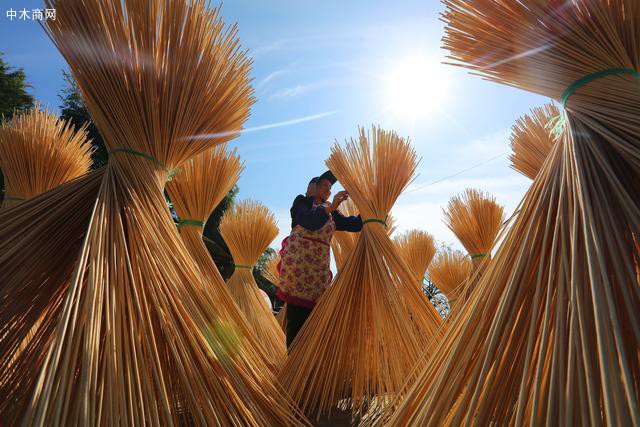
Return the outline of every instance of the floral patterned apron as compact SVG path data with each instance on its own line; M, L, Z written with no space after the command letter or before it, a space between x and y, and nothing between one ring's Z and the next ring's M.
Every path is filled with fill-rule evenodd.
M299 225L295 226L288 238L284 240L281 252L280 273L280 281L277 296L288 303L308 308L313 308L320 297L331 284L332 274L330 267L330 243L336 228L334 218L330 215L323 227L315 231L310 231Z

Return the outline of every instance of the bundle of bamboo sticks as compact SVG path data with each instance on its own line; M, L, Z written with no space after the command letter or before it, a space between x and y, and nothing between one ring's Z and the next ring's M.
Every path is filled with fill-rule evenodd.
M393 238L394 242L401 257L409 268L413 275L416 283L418 284L421 290L425 274L436 252L435 242L433 236L421 230L411 230Z
M429 267L428 273L431 281L446 295L451 307L458 304L464 295L466 282L470 279L472 273L473 265L471 261L466 255L459 251L453 251L447 250L438 254Z
M364 227L351 254L297 336L281 374L283 384L306 411L319 417L336 405L348 406L353 413L363 412L366 405L374 400L381 404L401 386L428 337L432 337L442 320L425 296L415 285L413 274L406 269L385 229L385 220L395 201L411 180L417 164L415 153L407 141L393 132L374 127L370 132L360 129L359 137L346 142L344 146L335 144L327 165L348 192L364 221Z
M76 131L72 124L58 118L47 110L41 110L39 105L30 111L18 113L11 119L0 126L0 165L5 179L5 193L2 207L9 207L40 194L87 173L91 166L91 145L87 137L86 125Z
M344 231L336 231L331 242L331 248L334 256L337 269L340 270L355 247L358 239L358 234L356 233ZM344 216L358 216L358 210L352 200L348 199L342 203L339 210ZM386 220L386 229L389 236L393 234L396 229L394 215L388 214Z
M512 168L524 175L533 180L541 169L553 146L556 138L553 127L561 117L560 112L556 105L551 103L540 107L532 108L530 115L525 115L518 119L512 128L510 137L512 153L509 157L512 163Z
M33 366L26 366L6 384L6 398L2 403L2 419L31 425L185 423L228 425L286 425L298 422L295 407L273 388L266 388L260 378L271 374L239 368L247 362L246 347L221 325L211 325L207 305L211 301L193 290L194 284L207 280L182 242L167 210L162 188L174 169L194 155L236 136L247 116L253 99L249 81L250 60L239 50L235 27L226 28L217 9L208 9L208 2L197 0L159 1L109 0L105 1L53 0L45 2L65 18L46 21L46 30L67 61L88 108L105 139L111 158L106 169L0 213L3 234L8 217L25 215L29 218L5 228L15 233L0 258L3 308L16 297L7 290L38 291L39 305L50 306L43 296L60 295L53 330L28 354L40 354ZM34 215L61 198L68 203L51 211L46 223L61 225L42 238L25 231L33 226ZM7 334L0 337L3 363L6 357L4 337L21 324L34 322L12 312ZM47 253L51 258L27 267L14 256L21 254L30 259L36 253ZM63 243L51 239L57 233L65 237ZM41 239L43 248L32 246Z
M456 236L468 252L473 264L473 277L468 277L468 280L462 280L457 284L463 284L463 288L452 290L452 298L458 302L465 301L482 274L491 258L491 251L504 222L504 208L496 202L495 198L487 193L476 189L467 189L462 195L452 197L449 202L447 208L444 212L446 225Z
M554 98L565 106L560 125L563 132L521 203L520 212L466 304L453 317L438 353L425 360L419 379L408 386L394 414L387 421L392 425L484 425L489 424L638 425L640 420L638 343L640 339L640 286L636 270L639 255L634 240L640 231L640 100L639 71L640 3L634 0L576 0L569 2L447 0L445 44L454 60L489 79Z
M275 217L266 206L254 201L247 200L237 203L227 211L221 220L219 228L221 234L229 248L235 264L234 272L227 282L228 288L231 294L248 321L251 327L266 351L271 357L271 366L275 369L279 369L287 353L284 334L275 318L264 302L263 297L253 275L253 268L261 255L278 234Z
M495 198L487 193L476 189L466 189L462 195L451 197L446 210L444 210L445 224L456 236L468 252L476 269L487 259L491 258L491 250L504 221L504 208L496 202Z
M167 190L175 211L179 218L178 225L180 236L202 272L207 279L206 282L195 284L193 292L202 292L209 301L208 306L217 308L210 311L212 324L223 321L234 327L240 336L247 340L248 356L260 359L251 363L250 369L261 370L272 366L272 355L263 351L262 340L255 335L254 329L249 323L231 295L227 286L213 262L204 243L202 234L205 221L213 210L233 187L239 178L242 170L242 164L235 150L229 152L224 144L206 151L180 165L180 173L167 183Z

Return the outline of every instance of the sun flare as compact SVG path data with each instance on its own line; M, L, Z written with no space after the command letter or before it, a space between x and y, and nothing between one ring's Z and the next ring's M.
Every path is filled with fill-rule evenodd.
M387 76L385 102L387 109L395 114L415 119L427 116L443 104L446 98L448 87L448 80L444 72L445 66L437 60L416 56L399 61Z

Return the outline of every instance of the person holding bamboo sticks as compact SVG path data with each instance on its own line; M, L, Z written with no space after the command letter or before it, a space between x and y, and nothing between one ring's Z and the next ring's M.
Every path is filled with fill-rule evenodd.
M290 347L318 300L331 283L332 275L330 268L330 243L335 231L360 232L363 224L360 216L345 217L336 209L349 197L346 191L337 192L331 203L327 202L331 194L331 187L337 180L331 172L327 171L317 178L312 179L308 187L306 196L301 195L297 196L291 209L292 231L282 244L280 268L280 281L277 296L287 303L287 323L286 330L287 346Z

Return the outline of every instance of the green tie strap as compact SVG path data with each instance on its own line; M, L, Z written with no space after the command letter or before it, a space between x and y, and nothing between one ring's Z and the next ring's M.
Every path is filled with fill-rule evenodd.
M204 227L205 223L205 221L193 219L179 219L177 223L178 230L179 229L183 226L188 225L200 227Z
M234 264L234 267L237 268L242 268L253 269L254 267L255 266L243 265Z
M471 259L481 258L486 256L488 254L484 253L478 253L480 254L471 255Z
M596 80L613 75L623 75L621 74L631 75L637 78L640 78L640 73L634 69L630 68L610 68L589 74L577 80L566 88L561 97L561 103L564 108L569 98L569 97L579 89L588 84Z
M386 220L384 220L376 218L371 218L363 221L363 225L369 223L378 223L382 224L386 229L387 223L386 225Z
M564 109L569 98L579 89L588 84L596 80L613 75L631 75L640 78L640 72L637 71L631 68L625 68L620 67L616 68L611 68L595 72L587 75L577 80L567 87L561 96L560 101ZM566 122L566 113L561 113L551 119L547 125L547 127L552 129L552 133L557 136L561 134L564 129Z
M128 148L124 147L120 147L109 151L108 154L110 155L118 153L125 153L138 156L144 158L153 162L162 168L167 174L166 180L169 181L176 175L180 172L179 167L172 170L167 167L164 163L152 156L142 152Z

